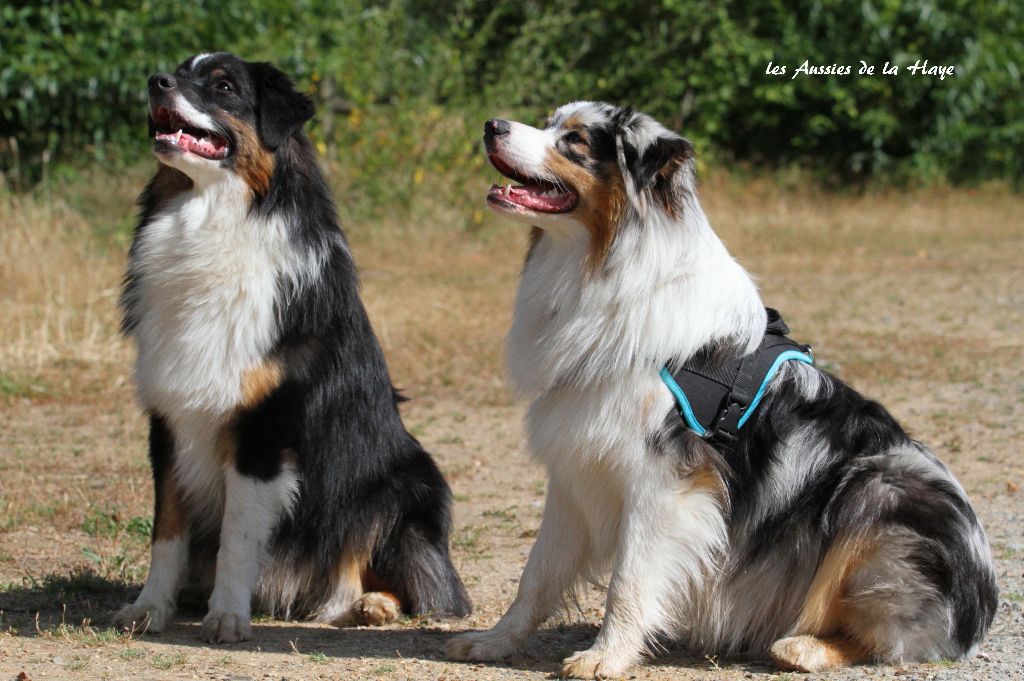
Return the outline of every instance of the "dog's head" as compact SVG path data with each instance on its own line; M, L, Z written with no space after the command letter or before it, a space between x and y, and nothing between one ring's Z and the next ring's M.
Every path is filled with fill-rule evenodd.
M577 102L559 107L541 130L518 122L493 119L485 124L484 141L489 160L496 169L517 184L493 185L488 194L488 203L493 209L543 229L560 225L580 226L591 232L592 256L598 260L607 253L626 214L630 210L641 215L656 209L675 219L693 190L693 145L645 114L603 103Z
M296 92L289 78L270 64L245 61L226 52L193 56L181 64L173 74L157 73L149 78L149 125L155 152L161 163L181 171L195 182L202 183L225 173L237 173L258 195L267 192L274 165L274 152L302 127L315 111L307 96Z

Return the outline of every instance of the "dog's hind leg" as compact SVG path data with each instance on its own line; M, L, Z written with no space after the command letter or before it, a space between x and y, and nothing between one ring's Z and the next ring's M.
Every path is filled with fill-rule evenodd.
M867 647L845 633L843 627L850 615L847 607L846 592L850 579L875 548L876 542L862 533L835 539L821 561L805 598L793 635L774 641L769 650L770 657L781 670L805 672L819 672L865 662L871 659L871 654Z
M669 633L686 609L685 598L698 598L706 577L726 543L726 528L723 513L724 488L720 476L713 469L702 467L688 472L680 481L672 478L634 480L626 492L623 518L602 627L592 647L571 656L563 662L562 677L588 679L620 676L649 652L659 634Z
M849 503L840 495L836 516L856 527L858 506L871 516L880 508L887 520L885 524L865 527L858 533L835 539L822 559L791 636L775 642L769 652L780 667L816 672L869 660L897 663L956 659L973 654L991 622L997 601L988 545L978 521L954 479L922 449L907 448L865 463L859 475L851 477Z
M811 672L819 672L849 666L868 661L871 657L865 648L855 641L848 638L838 636L823 638L807 635L799 635L778 640L771 646L770 653L772 659L779 668L786 671Z
M403 469L390 475L395 487L374 505L379 514L365 525L390 528L383 537L366 537L366 545L373 545L369 564L362 573L364 594L354 603L352 615L357 623L376 624L394 619L403 610L412 615L466 616L472 609L468 595L450 558L448 546L451 521L451 493L439 470L427 454L417 446Z
M392 607L385 601L395 599L410 615L465 616L472 610L469 598L448 553L448 535L431 533L414 523L408 523L401 532L396 533L391 542L376 554L370 568L363 576L365 593L355 605L357 619L372 623L377 617L374 612Z
M933 588L911 563L908 549L913 540L909 532L899 531L883 538L877 536L836 539L824 557L809 590L793 634L774 642L768 651L772 659L782 670L817 673L878 659L911 661L919 657L910 651L929 648L948 638L948 616ZM941 656L941 650L936 649L924 659ZM896 655L885 654L898 648Z
M453 659L484 660L502 659L516 653L535 630L559 605L564 594L578 579L587 550L587 530L580 513L567 493L559 489L558 483L554 479L550 483L538 538L531 551L519 585L518 593L514 602L498 623L488 631L464 633L453 638L446 646L446 654Z
M402 606L401 599L368 568L369 561L365 552L346 549L343 554L336 570L335 581L329 601L316 615L315 621L328 622L340 627L355 626L377 626L396 621L401 614Z

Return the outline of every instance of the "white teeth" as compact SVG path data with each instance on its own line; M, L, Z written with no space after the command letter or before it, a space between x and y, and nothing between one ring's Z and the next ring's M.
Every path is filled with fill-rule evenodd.
M507 184L504 190L504 194L507 196L511 196L511 190L512 184Z
M178 144L183 133L184 132L180 129L174 133L174 144Z

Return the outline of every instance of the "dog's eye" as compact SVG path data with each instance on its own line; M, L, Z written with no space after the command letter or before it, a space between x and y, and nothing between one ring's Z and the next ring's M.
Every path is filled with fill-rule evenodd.
M214 85L215 90L222 93L232 93L234 90L233 86L230 81L225 80L221 80Z
M562 140L568 144L587 144L586 139L578 132L574 130L569 132L563 136Z

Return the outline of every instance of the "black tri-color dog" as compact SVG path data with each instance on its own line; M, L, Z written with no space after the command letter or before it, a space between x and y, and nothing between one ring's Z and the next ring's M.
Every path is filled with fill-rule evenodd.
M160 168L141 196L141 220L135 232L123 295L124 331L137 343L137 395L150 418L150 453L156 498L150 575L137 601L116 614L118 625L157 633L168 625L183 587L209 598L201 636L212 643L250 639L252 606L282 617L308 617L322 622L371 624L394 620L400 612L466 615L472 606L448 555L451 494L430 455L404 427L384 357L360 299L354 263L310 142L301 130L315 109L278 68L219 53L197 55L182 63L174 73L150 77L150 131Z

